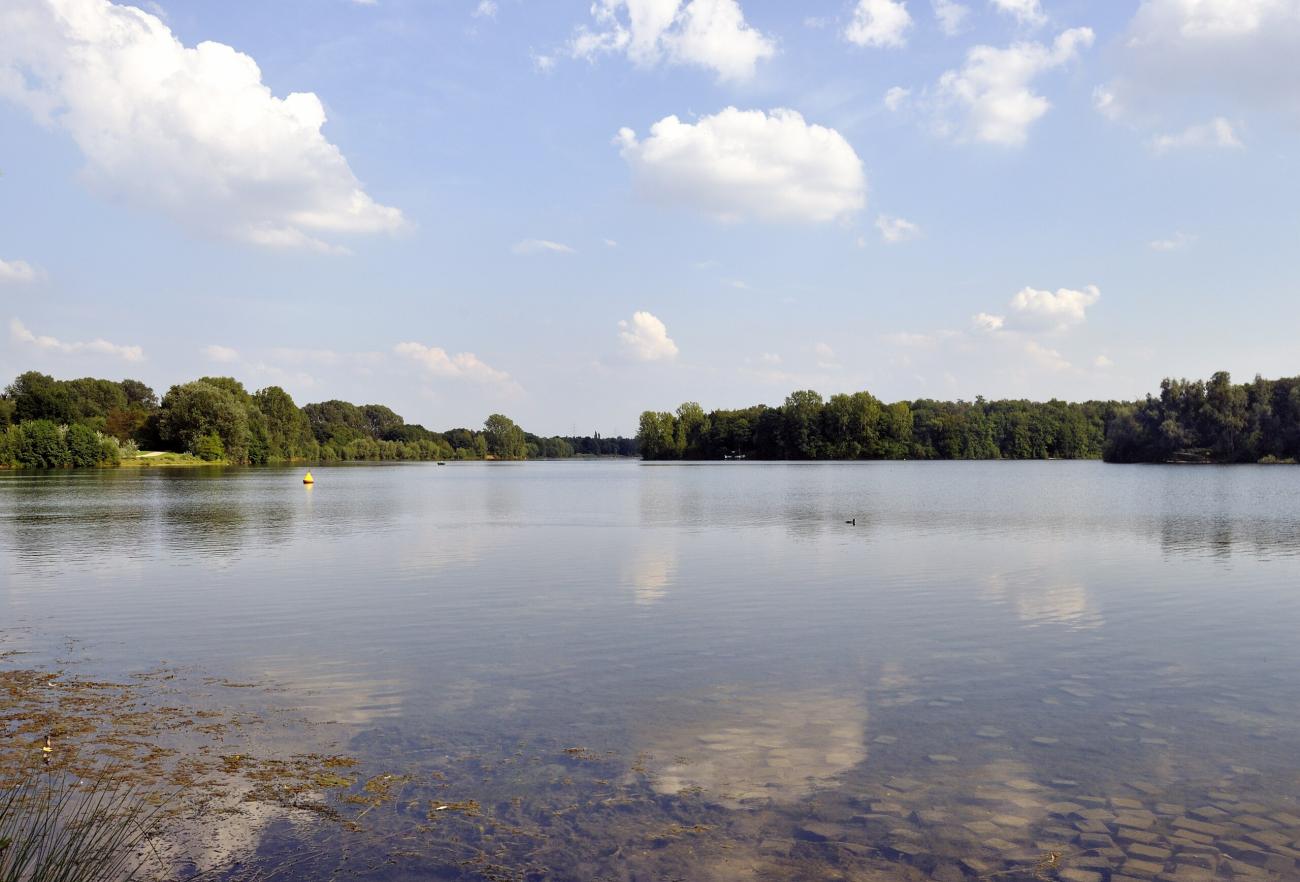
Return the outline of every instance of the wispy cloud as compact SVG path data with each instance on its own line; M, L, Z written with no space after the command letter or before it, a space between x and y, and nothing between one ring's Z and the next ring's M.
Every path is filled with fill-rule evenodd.
M508 373L490 366L473 353L467 352L451 354L441 347L428 346L417 342L404 342L396 345L393 350L398 356L408 359L422 367L428 374L442 378L466 380L496 386L504 390L518 391L518 385Z
M565 244L549 240L537 239L525 239L512 246L511 251L517 255L531 255L551 253L558 254L572 254L577 253L575 249Z
M877 219L875 224L885 242L891 244L896 244L912 240L920 237L922 232L920 227L916 224L900 217L894 217L881 214Z
M961 32L970 13L970 8L953 0L932 0L933 10L942 32L947 36L955 36Z
M1183 250L1195 242L1197 236L1178 231L1171 237L1153 240L1148 244L1151 250L1163 252L1169 252Z
M886 109L892 112L896 112L903 108L908 102L911 96L911 89L899 86L894 86L887 90L883 99L883 103Z
M130 362L139 362L145 358L141 346L115 344L100 338L85 342L77 341L63 341L51 336L34 334L19 319L15 318L10 321L10 336L14 342L23 345L29 345L41 350L72 354L87 353L114 357Z
M29 283L38 280L43 274L40 270L26 262L21 260L6 261L0 259L0 283Z
M1000 12L1014 17L1020 24L1033 27L1039 26L1045 23L1047 19L1042 9L1040 0L990 0L995 8Z
M205 358L213 362L223 364L230 364L238 362L240 358L240 353L234 348L216 344L204 346L202 351Z
M1181 149L1210 147L1228 149L1241 149L1245 146L1238 136L1232 124L1224 117L1217 117L1207 123L1189 126L1181 132L1158 135L1149 142L1153 152L1158 155Z

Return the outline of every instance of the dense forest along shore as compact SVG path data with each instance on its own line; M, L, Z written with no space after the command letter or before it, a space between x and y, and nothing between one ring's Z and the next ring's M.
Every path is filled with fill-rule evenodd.
M813 389L793 392L780 405L706 411L698 402L686 402L674 411L643 411L635 437L540 436L527 432L504 414L490 414L479 429L455 428L437 432L407 421L387 406L332 400L298 406L286 390L273 385L251 393L234 377L208 377L171 387L160 401L152 389L138 380L58 379L33 371L17 376L0 397L0 467L40 468L298 462L554 459L581 456L639 456L647 460L960 460L1099 459L1119 463L1294 463L1300 459L1300 377L1234 384L1226 371L1206 381L1165 379L1158 393L1139 401L920 400L885 403L866 391L824 397Z

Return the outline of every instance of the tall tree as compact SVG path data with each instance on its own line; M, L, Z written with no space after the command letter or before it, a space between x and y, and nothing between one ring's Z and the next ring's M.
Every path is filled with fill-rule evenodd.
M492 414L485 421L484 433L489 454L502 459L521 459L527 455L527 444L523 431L509 418L501 414Z

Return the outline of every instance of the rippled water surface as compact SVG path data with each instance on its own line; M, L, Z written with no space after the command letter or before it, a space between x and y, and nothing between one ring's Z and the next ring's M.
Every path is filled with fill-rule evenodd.
M113 677L166 665L265 687L266 701L311 723L369 766L402 775L408 793L382 822L394 831L414 816L437 819L438 800L474 800L477 809L403 839L393 863L351 868L376 877L526 879L942 879L1300 878L1300 468L1123 467L1089 463L653 464L565 463L356 466L318 469L314 488L288 469L0 473L0 644L30 665L76 665L88 674ZM291 841L293 834L270 823L260 835Z

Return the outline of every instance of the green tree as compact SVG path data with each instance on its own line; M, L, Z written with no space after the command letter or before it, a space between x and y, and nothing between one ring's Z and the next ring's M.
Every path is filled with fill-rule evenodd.
M849 395L841 394L832 396L825 406L823 414L823 433L830 457L841 459L852 459L875 456L879 446L881 403L866 391Z
M85 424L74 424L68 428L64 439L70 464L75 467L92 467L98 465L101 460L101 448L99 436L95 431Z
M883 412L880 424L879 457L887 459L904 459L908 456L912 441L914 421L910 405L906 402L897 402L886 407Z
M708 425L708 419L702 407L696 402L686 402L677 407L674 437L674 447L679 457L691 459L697 459L703 456Z
M121 464L122 450L117 440L110 436L100 436L99 441L99 454L98 465L115 467Z
M147 411L157 409L159 405L157 396L152 388L140 381L132 379L124 379L120 384L127 400L128 407Z
M305 412L297 407L292 398L285 390L277 386L269 386L253 394L254 404L263 417L269 446L268 454L270 459L285 460L304 458L308 457L316 443L310 422Z
M73 420L80 422L95 422L102 427L104 420L111 411L126 408L128 403L126 394L120 383L108 380L87 377L68 381L64 385L68 392L72 404Z
M791 393L786 399L782 409L783 415L782 435L787 458L794 459L815 459L819 457L822 445L821 428L823 400L820 394L812 390L802 390Z
M484 433L488 454L503 459L523 459L527 453L527 443L522 430L512 420L501 414L492 414L485 421Z
M188 445L190 453L202 460L210 462L222 460L225 456L225 447L219 434L212 432L195 437Z
M17 459L21 465L34 468L59 468L68 464L69 456L63 435L58 426L50 420L38 419L21 424L21 439L18 446Z
M386 437L388 433L404 425L404 419L386 406L373 404L362 406L361 411L369 433L373 438L382 439Z
M161 407L160 433L163 441L175 450L186 451L199 455L211 452L210 435L219 438L225 457L236 463L247 462L250 439L248 411L229 384L210 382L206 379L172 387L164 397Z
M0 430L0 468L8 468L18 466L20 451L23 440L23 433L20 427L16 425L10 425Z
M34 371L29 371L16 378L5 391L5 397L14 402L12 420L19 423L35 420L48 420L57 424L68 424L75 416L72 398L66 386L50 376Z
M309 404L303 407L303 411L317 440L321 443L345 444L352 440L369 434L369 424L360 408L353 404L338 399L324 402Z
M677 447L676 419L672 413L645 411L640 416L637 438L643 458L650 460L671 459L680 458L680 453Z

